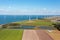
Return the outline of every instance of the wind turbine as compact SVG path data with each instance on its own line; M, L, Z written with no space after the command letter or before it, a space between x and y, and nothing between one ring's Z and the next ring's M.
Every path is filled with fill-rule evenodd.
M9 0L9 4L8 8L10 9L12 5L11 6L12 0Z
M4 22L6 22L6 15L4 15Z
M36 16L36 20L38 20L38 16Z
M29 21L31 21L30 15L29 17Z

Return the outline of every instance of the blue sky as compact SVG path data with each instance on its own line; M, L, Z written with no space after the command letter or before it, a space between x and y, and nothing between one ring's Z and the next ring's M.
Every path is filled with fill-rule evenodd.
M0 0L0 15L60 15L60 0Z

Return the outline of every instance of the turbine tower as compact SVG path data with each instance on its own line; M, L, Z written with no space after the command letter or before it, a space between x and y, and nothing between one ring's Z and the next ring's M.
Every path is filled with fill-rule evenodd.
M30 15L29 17L29 21L31 21Z
M11 2L12 4L12 0L9 0L9 3L8 8L10 9L12 5Z
M38 20L38 16L36 16L36 20Z
M6 15L4 15L4 22L6 22Z

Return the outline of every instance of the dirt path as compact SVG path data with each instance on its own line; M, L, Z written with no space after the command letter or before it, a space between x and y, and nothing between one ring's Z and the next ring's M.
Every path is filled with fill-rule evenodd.
M48 34L41 30L24 30L24 31L23 35L22 40L52 40L52 38L48 35L46 35Z

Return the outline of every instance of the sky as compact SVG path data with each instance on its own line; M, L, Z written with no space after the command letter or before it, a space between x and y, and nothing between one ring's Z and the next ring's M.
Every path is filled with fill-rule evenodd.
M0 15L60 15L60 0L0 0Z

